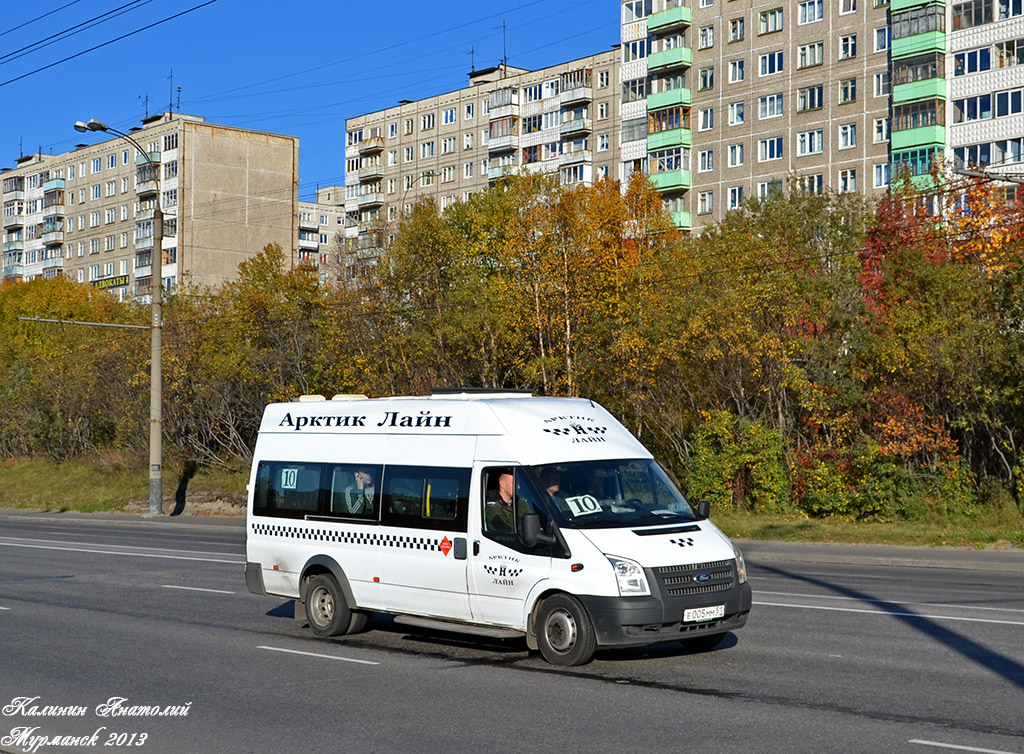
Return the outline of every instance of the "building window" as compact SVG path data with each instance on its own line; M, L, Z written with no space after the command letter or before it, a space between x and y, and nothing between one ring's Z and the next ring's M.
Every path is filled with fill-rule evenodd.
M474 103L466 103L464 107L464 120L471 120L474 116Z
M744 101L731 103L729 106L729 125L738 125L744 123Z
M740 59L741 60L730 61L729 66L729 79L730 83L737 83L744 80L744 60Z
M819 154L823 152L823 132L820 128L812 131L801 132L797 134L797 157Z
M598 72L598 87L599 89L608 87L610 83L610 74L608 70L603 70Z
M890 93L890 81L888 72L883 72L874 75L873 79L874 89L874 97L887 97Z
M855 102L857 97L856 84L856 78L852 78L848 79L840 80L839 99L839 103L843 104Z
M817 42L798 47L798 69L800 69L822 65L824 61L823 49L823 42Z
M856 127L856 123L849 123L839 125L839 149L848 149L856 146L857 142Z
M838 192L843 193L850 193L856 191L856 170L854 169L839 170Z
M745 23L744 18L730 19L730 42L734 42L743 41L745 34Z
M623 23L630 23L647 17L652 11L652 0L629 0L623 4Z
M608 110L608 103L602 102L598 103L597 110L597 120L603 120L607 118Z
M698 116L698 131L704 131L714 128L714 108L699 109Z
M764 11L759 14L759 34L762 35L779 31L783 29L783 24L784 12L782 7Z
M420 119L420 131L433 129L435 124L435 117L433 113L422 115Z
M776 194L781 194L784 187L782 179L773 179L768 181L758 183L757 188L757 192L758 198L764 200Z
M706 49L712 47L714 44L714 27L709 25L710 26L700 27L698 34L698 49Z
M736 167L744 165L744 144L742 143L734 144L728 146L728 163L729 167Z
M783 155L783 137L772 137L774 138L763 139L759 141L758 148L758 161L762 162L782 159Z
M456 112L455 108L450 108L443 111L443 124L446 125L454 124L456 121Z
M414 160L414 147L410 146L405 147L404 154L404 162L408 163Z
M699 75L699 79L698 90L701 91L712 89L714 85L714 67L700 68Z
M766 119L776 117L783 115L783 93L770 94L759 99L759 119Z
M857 38L855 34L843 36L841 37L840 46L840 59L846 59L856 57L857 51Z
M759 59L759 76L766 76L776 74L783 71L783 51L776 51L761 55Z
M714 209L713 192L706 191L698 193L698 200L697 213L701 215L713 214Z
M840 15L852 13L856 11L856 0L840 0Z
M799 89L797 99L797 108L798 112L819 109L823 106L823 86L817 85Z
M728 209L731 210L738 209L742 203L743 197L743 186L737 186L728 188Z
M398 130L397 121L392 123L388 124L388 138L396 138L398 134Z
M823 179L823 174L813 174L815 175L801 176L797 178L797 185L799 189L806 193L813 194L822 194L824 182Z
M874 182L873 184L874 188L881 188L889 185L891 176L891 167L889 163L884 163L882 164L875 164L873 167Z
M889 42L890 36L888 27L881 27L874 30L874 52L881 52L889 49Z
M711 172L714 168L714 150L701 150L698 155L698 172Z
M890 122L889 118L874 119L874 142L876 143L889 141L890 137Z
M798 24L802 25L823 20L823 0L806 0L798 4Z

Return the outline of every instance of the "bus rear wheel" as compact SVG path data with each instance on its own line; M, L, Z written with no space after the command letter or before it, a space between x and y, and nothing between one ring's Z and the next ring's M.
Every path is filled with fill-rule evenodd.
M320 574L310 579L305 594L305 603L307 619L311 629L315 635L322 637L331 637L346 633L351 619L351 611L335 578L329 574Z

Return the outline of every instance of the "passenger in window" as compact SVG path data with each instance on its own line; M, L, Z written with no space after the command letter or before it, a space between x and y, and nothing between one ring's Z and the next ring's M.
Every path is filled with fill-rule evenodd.
M565 498L561 493L561 473L554 467L546 467L540 475L541 483L551 498L561 509L566 510Z
M489 490L487 499L485 503L484 518L488 531L512 533L515 528L514 495L515 487L514 473L508 469L497 472L497 485L496 489Z
M346 512L355 515L372 513L375 493L375 487L372 473L365 469L359 469L354 472L354 484L345 489L345 500Z

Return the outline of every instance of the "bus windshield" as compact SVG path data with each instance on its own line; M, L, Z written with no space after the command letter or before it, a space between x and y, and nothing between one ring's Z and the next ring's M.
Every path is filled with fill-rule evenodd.
M560 525L572 528L608 528L625 526L663 525L696 520L696 514L682 493L658 464L651 459L622 459L551 464L531 467L540 488L547 492Z

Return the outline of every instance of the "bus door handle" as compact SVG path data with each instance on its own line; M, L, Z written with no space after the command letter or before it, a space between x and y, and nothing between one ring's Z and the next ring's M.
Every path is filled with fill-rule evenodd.
M455 559L461 559L463 560L467 558L467 542L466 538L456 537L453 544L453 555Z
M473 544L473 552L474 556L478 556L480 553L480 542L476 540L475 540Z

